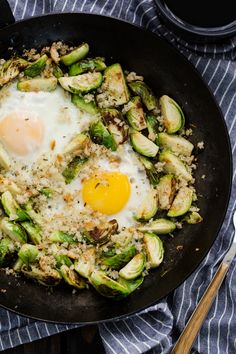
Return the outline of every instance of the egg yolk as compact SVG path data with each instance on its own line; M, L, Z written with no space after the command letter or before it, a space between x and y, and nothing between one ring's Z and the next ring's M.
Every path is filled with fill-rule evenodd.
M82 195L84 203L88 204L94 211L98 211L104 214L109 215L117 213L123 209L129 199L131 190L129 181L127 176L119 172L102 172L98 173L83 181Z
M0 138L6 150L20 156L24 156L29 154L33 152L39 148L42 142L44 133L44 129L43 125L41 121L36 114L29 113L25 112L13 112L3 118L0 123Z

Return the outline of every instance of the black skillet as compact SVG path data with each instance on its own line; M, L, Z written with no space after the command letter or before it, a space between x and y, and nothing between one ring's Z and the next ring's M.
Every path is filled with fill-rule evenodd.
M0 57L6 57L10 46L21 52L23 48L41 47L47 45L56 40L62 40L76 45L84 41L89 43L93 54L106 57L108 62L120 62L125 69L134 71L144 76L146 81L154 90L157 96L168 94L179 102L185 113L188 125L193 126L194 133L191 139L194 143L205 141L205 151L199 155L198 168L196 174L196 186L199 196L199 205L204 219L203 223L192 226L187 226L176 234L174 238L167 236L163 237L165 248L165 260L162 266L148 275L142 286L127 299L117 302L107 300L92 290L79 293L72 295L71 288L61 287L56 288L52 293L46 288L24 279L5 275L4 271L0 271L0 288L6 289L6 293L0 292L0 304L5 308L33 318L55 322L74 323L89 323L118 318L133 313L156 302L179 286L196 268L212 246L223 221L227 207L231 188L231 175L232 171L230 143L225 123L221 112L208 88L192 65L180 54L167 43L154 34L122 21L112 18L88 14L56 14L33 18L10 25L0 31ZM179 249L178 245L183 245L183 250ZM200 177L205 174L206 180Z

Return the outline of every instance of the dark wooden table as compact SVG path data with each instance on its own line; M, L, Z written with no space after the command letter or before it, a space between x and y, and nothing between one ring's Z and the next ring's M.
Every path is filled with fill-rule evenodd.
M94 325L91 325L77 329L76 329L59 334L27 344L19 346L15 348L7 350L2 352L4 354L79 354L106 354L98 331L98 327Z

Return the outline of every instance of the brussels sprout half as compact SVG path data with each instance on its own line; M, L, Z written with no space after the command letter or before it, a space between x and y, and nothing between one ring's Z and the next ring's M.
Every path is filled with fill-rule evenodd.
M117 144L114 138L113 134L111 134L101 121L95 121L90 127L90 131L89 129L90 136L94 143L101 145L103 145L109 149L113 150L111 151L116 151L117 149Z
M46 92L50 92L55 90L57 86L57 79L54 77L47 78L39 77L40 78L36 78L28 80L24 80L17 83L17 89L21 91L28 92L37 92L41 91Z
M38 59L34 62L28 66L27 67L24 71L25 76L34 77L38 75L42 72L45 67L46 63L48 59L48 56L45 54Z
M1 196L1 203L6 214L9 218L9 219L13 221L14 220L21 221L30 220L30 217L27 212L20 207L13 197L10 191L5 191Z
M156 108L157 104L156 98L153 93L151 89L142 81L137 81L129 83L129 86L134 93L139 96L140 96L144 104L147 108L150 111Z
M202 217L198 212L194 211L192 212L191 212L187 215L186 216L184 219L184 221L185 221L189 224L196 224L202 222L203 218Z
M161 113L163 117L164 126L165 126L167 133L172 134L183 128L183 127L185 123L185 118L182 110L178 104L173 99L166 95L163 95L160 99L160 103Z
M164 257L164 251L163 244L160 238L156 235L152 233L145 233L144 237L144 241L146 248L147 255L150 268L155 268L159 266L162 262Z
M12 249L12 242L9 238L5 238L5 237L0 240L0 267L5 264L10 254L12 254L13 250Z
M111 257L102 257L101 261L102 261L103 264L110 267L114 269L119 269L121 268L130 261L131 258L136 254L136 250L135 246L128 246L124 249L119 251L121 252Z
M135 129L136 130L140 131L146 128L147 127L145 118L145 114L142 105L141 100L139 96L134 96L129 102L133 104L126 114L127 119L131 127Z
M14 241L18 242L22 244L26 243L27 241L27 235L24 229L20 225L13 221L11 221L7 218L3 218L0 223L0 228L3 233L7 236Z
M88 92L97 88L101 86L103 78L101 73L99 72L94 72L92 73L87 73L76 76L72 76L68 77L64 76L65 77L60 77L58 80L60 84L65 90L75 94L88 93Z
M175 154L179 155L179 154L187 156L191 156L194 146L191 142L184 138L180 136L176 135L171 135L163 132L158 134L157 140L157 144L163 148L172 150Z
M167 214L170 217L175 217L180 216L184 214L190 209L192 202L193 195L193 191L191 188L187 187L181 187L178 192L174 199L174 200Z
M176 189L176 182L175 178L172 174L168 174L161 177L159 182L157 186L158 199L159 203L159 208L163 210L168 210L170 207L173 200Z
M61 276L59 272L57 270L53 269L48 270L47 272L43 271L36 266L30 264L29 268L25 265L24 264L21 268L21 272L27 277L36 281L41 284L45 286L55 286L59 284L61 280Z
M119 274L121 277L127 280L131 280L136 278L141 275L144 269L146 261L146 257L145 254L141 253L138 253L140 254L136 254L121 270L120 268Z
M101 244L99 245L106 243L110 239L111 235L115 234L117 232L118 228L118 224L116 220L114 219L113 219L104 224L101 226L94 227L92 230L84 230L83 233L84 238L90 243L95 244Z
M6 61L1 68L0 73L0 87L1 87L14 79L18 76L21 71L29 65L29 63L25 60L21 58L14 58L16 59L11 59Z
M156 213L158 209L157 195L155 190L153 189L151 189L148 193L140 206L133 217L137 220L143 221L147 221L151 219Z
M69 76L75 76L81 74L85 72L92 71L102 71L106 69L106 65L104 61L104 58L98 57L95 58L85 59L71 65L69 69Z
M29 244L24 244L20 249L18 253L19 258L23 261L22 262L28 266L36 261L39 255L39 251L37 247L37 246Z
M54 231L49 237L49 241L51 242L66 243L64 242L71 243L75 243L79 242L75 239L74 235L71 235L62 231Z
M86 278L89 278L90 275L94 269L95 265L95 261L96 251L94 247L92 248L90 248L83 252L79 259L75 261L74 266L75 271L79 273L82 276Z
M72 94L72 98L71 99L72 103L82 111L86 112L92 115L96 115L99 111L99 110L95 101L93 100L87 103L83 97L83 96L76 94Z
M159 174L156 169L153 163L147 158L143 156L138 156L139 160L140 160L144 167L148 178L150 182L153 186L156 186L158 184L159 180Z
M111 134L112 134L115 141L117 145L124 143L128 138L129 127L128 126L125 122L123 118L122 113L117 110L118 109L111 108L101 109L101 113L103 121L106 126Z
M80 277L79 276L75 271L71 269L66 265L62 265L60 268L60 273L66 283L72 286L77 289L83 289L87 287L87 285L84 279Z
M68 184L77 177L79 173L84 166L88 160L88 158L82 158L78 156L76 156L68 165L62 173L62 174L65 179L66 184Z
M22 222L21 225L26 231L31 241L35 244L40 244L42 240L41 233L41 227L37 224L35 224L31 222L25 221L26 222Z
M142 155L149 157L155 157L157 154L159 149L158 146L138 131L132 131L130 134L130 139L133 147L136 151Z
M78 61L82 59L88 54L89 50L89 45L86 43L84 43L80 45L80 46L73 50L69 53L60 57L60 60L64 65L69 66Z
M143 232L148 232L160 234L166 234L170 233L174 231L176 227L175 223L170 220L162 218L161 218L154 220L139 227L137 229Z
M188 171L184 163L175 155L169 150L164 150L160 153L159 157L159 161L161 162L165 162L164 167L164 171L167 173L174 174L178 179L179 177L184 179L188 182L192 180L192 175Z

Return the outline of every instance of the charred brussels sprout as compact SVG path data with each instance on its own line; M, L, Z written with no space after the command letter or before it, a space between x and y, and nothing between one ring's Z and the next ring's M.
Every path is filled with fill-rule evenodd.
M64 74L62 70L59 65L55 64L53 66L53 74L55 77L55 78L59 79L59 78L64 76Z
M75 235L71 235L62 231L54 231L49 237L49 241L53 242L64 243L75 243L77 242L74 236Z
M133 131L132 133L131 131L130 137L132 145L135 150L142 155L149 157L155 157L157 154L159 149L157 145L155 144L141 133L137 131Z
M92 71L102 71L106 69L106 65L104 61L104 58L99 57L95 57L97 58L94 58L82 60L70 66L69 72L69 76L75 76L81 74L85 72Z
M68 267L72 266L73 264L69 257L65 255L61 254L57 255L55 255L56 264L56 268L59 269L62 265L66 265Z
M131 107L126 114L127 119L131 127L135 129L136 130L140 131L146 128L147 127L145 119L145 114L142 105L141 100L139 96L134 96L130 101L130 102L132 105Z
M92 248L88 249L84 252L81 255L78 260L75 261L74 266L75 271L79 273L82 276L86 278L89 278L90 275L94 269L95 265L95 259L96 253L95 248Z
M110 257L103 257L102 259L102 263L105 265L110 267L114 269L118 269L122 268L125 264L129 262L132 257L136 254L136 250L135 246L129 246L124 249L120 251L120 253Z
M160 218L152 221L144 225L139 227L138 229L143 232L148 232L160 234L166 234L170 233L174 231L176 227L175 223L170 220L162 218Z
M41 233L41 228L38 224L34 224L31 222L26 221L21 223L22 226L26 231L29 236L30 240L35 244L40 244L42 240Z
M159 266L162 262L164 257L164 251L163 244L161 240L157 235L150 233L145 233L144 237L144 241L148 258L148 263L149 261L150 268L155 268Z
M56 89L57 85L57 79L54 77L50 77L52 78L36 78L28 80L23 80L25 81L18 82L17 87L18 90L26 92L37 92L41 91L48 92L53 91Z
M21 272L27 277L36 281L41 284L45 286L54 286L58 285L61 280L61 276L59 272L58 271L54 269L50 269L46 272L31 264L29 268L25 265L24 264L21 268Z
M60 268L60 273L66 283L72 286L77 289L83 289L87 287L87 285L84 279L80 277L79 276L75 271L71 269L66 265L62 265Z
M141 275L144 269L146 261L146 258L144 254L142 253L138 253L140 254L137 254L119 271L119 275L123 278L127 280L131 280L136 278Z
M156 213L158 209L157 196L156 191L151 189L142 202L142 203L133 217L137 220L143 221L147 221L151 219Z
M147 114L146 117L146 121L148 132L148 138L153 141L155 141L158 133L158 124L157 117L151 114Z
M88 158L82 158L78 156L76 156L69 164L66 168L62 173L63 177L64 176L66 184L68 184L77 177L80 171L85 164L88 160Z
M165 162L164 169L166 173L174 174L177 178L180 177L186 180L187 181L191 181L192 179L192 175L188 171L184 163L175 155L170 151L168 150L164 150L160 153L159 157L159 161L161 162Z
M180 107L173 99L166 95L163 95L160 99L160 103L161 113L163 117L164 126L165 126L167 133L172 134L183 128L185 121L184 115L182 110Z
M139 156L139 160L140 160L144 167L149 180L152 185L155 186L158 184L159 180L159 174L156 169L153 163L148 159L143 156Z
M113 134L111 134L101 121L96 121L98 122L94 122L90 127L90 136L93 141L93 142L98 144L103 145L108 148L112 150L112 151L116 151L117 149L117 144L114 138Z
M116 107L124 104L128 102L129 98L129 94L125 79L122 68L120 64L116 63L106 68L104 72L104 83L102 86L102 93L97 95L97 99L99 107L103 108L112 107Z
M9 216L9 219L13 221L14 220L21 221L30 220L30 217L26 211L21 208L15 200L12 195L9 191L7 191L3 193L1 197L1 202L4 210L7 216Z
M120 112L116 109L108 108L101 110L101 112L102 118L105 124L109 131L113 136L115 141L116 141L117 145L120 144L124 143L128 138L128 127L125 123L121 112Z
M127 286L120 283L108 277L104 272L98 270L94 270L96 271L93 271L89 279L89 281L94 288L102 295L106 297L111 298L119 299L127 296L131 293L130 292Z
M91 73L87 73L76 76L72 76L68 77L64 76L65 77L60 77L58 80L61 86L67 91L77 94L86 93L97 88L101 86L103 78L101 73L99 72L95 72Z
M38 59L27 67L24 71L25 76L34 77L38 75L44 70L46 63L48 59L48 56L45 54Z
M15 222L11 221L7 218L3 218L0 223L0 228L4 234L14 241L18 242L22 244L26 243L27 241L27 235L25 231L20 225Z
M86 229L83 233L84 236L90 243L95 244L102 244L108 242L111 236L112 235L116 233L118 229L118 224L116 220L114 219L109 221L104 225L95 227L91 230L87 231Z
M84 133L80 133L71 139L71 141L66 146L63 151L63 154L72 154L77 156L78 155L82 155L84 152L89 146L91 142L90 138L85 134Z
M0 267L7 263L9 256L12 255L14 248L12 244L12 241L8 238L2 238L0 241Z
M76 106L81 110L90 114L93 115L97 114L99 111L99 110L95 101L94 100L87 102L85 100L82 96L77 94L73 94L71 99L72 103Z
M88 54L89 50L89 45L86 43L84 43L80 45L80 46L73 50L69 53L65 55L60 57L60 60L64 65L69 66L78 61L82 59Z
M193 194L193 190L188 187L181 187L178 192L174 199L174 200L167 214L170 217L175 217L180 216L184 214L190 209L192 202Z
M29 244L24 244L21 248L18 253L19 258L23 261L22 262L28 266L36 261L39 255L39 251L37 247L37 246Z
M137 81L129 83L129 86L133 92L137 95L141 97L142 101L149 111L150 111L156 108L157 104L156 99L151 89L142 81Z
M170 207L173 200L176 189L176 181L173 175L172 174L168 174L161 177L159 182L157 186L158 199L159 203L159 208L163 210L168 210Z
M1 87L11 81L17 77L22 70L26 68L29 64L27 61L21 58L14 58L16 59L11 59L5 62L1 68L0 73L0 87Z

